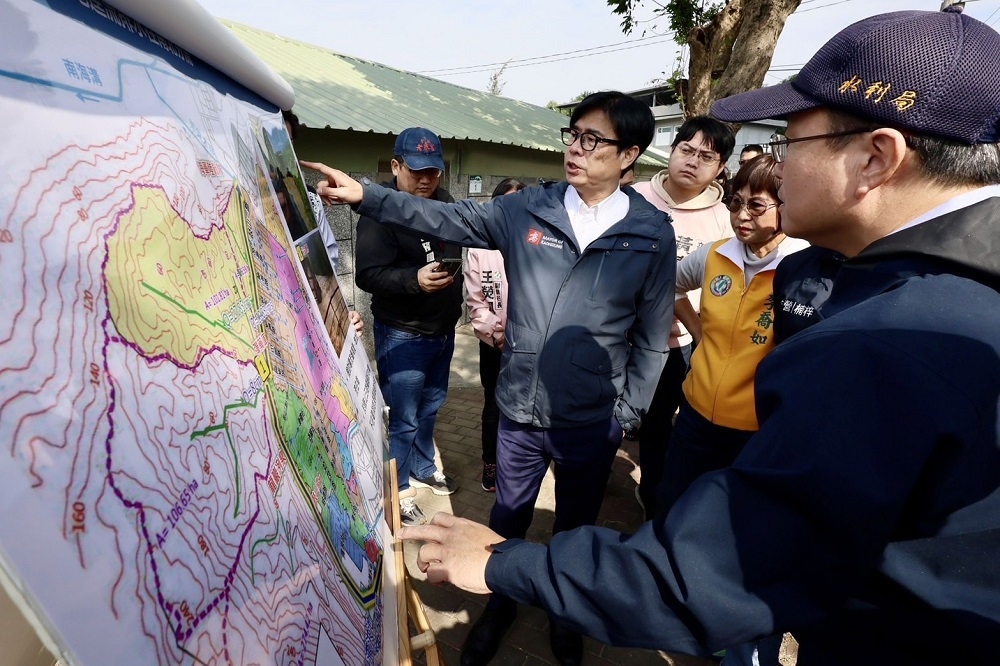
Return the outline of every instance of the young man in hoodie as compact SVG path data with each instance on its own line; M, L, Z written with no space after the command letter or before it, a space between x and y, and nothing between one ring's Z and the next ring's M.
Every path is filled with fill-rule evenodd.
M679 129L673 143L668 168L657 173L650 181L633 185L634 190L659 209L670 214L676 236L678 262L702 245L733 236L728 208L722 203L724 193L716 178L722 173L735 145L735 136L726 125L705 115L687 119ZM639 431L640 483L637 496L641 504L651 512L655 504L656 489L662 476L667 447L672 431L672 419L682 399L681 385L690 364L692 337L675 316L668 344L670 351L649 409ZM699 290L688 295L691 306L697 311L700 294Z

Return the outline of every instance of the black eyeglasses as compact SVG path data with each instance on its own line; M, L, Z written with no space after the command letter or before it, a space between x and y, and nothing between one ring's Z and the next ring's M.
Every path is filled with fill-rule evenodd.
M775 162L780 163L785 161L787 153L787 146L792 143L842 136L847 136L875 131L876 128L862 128L818 135L794 138L790 139L777 134L772 135L770 143L768 144Z
M750 215L754 217L759 217L763 215L770 209L780 205L776 203L767 204L764 200L753 198L744 200L737 195L732 195L723 199L723 202L731 213L739 213L744 207Z
M571 146L578 139L580 140L581 148L586 151L594 151L601 143L606 144L620 146L620 141L604 138L588 132L580 132L571 128L561 128L561 139L565 146Z

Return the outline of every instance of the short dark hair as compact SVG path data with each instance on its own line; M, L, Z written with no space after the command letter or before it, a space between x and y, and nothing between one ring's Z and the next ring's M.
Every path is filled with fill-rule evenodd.
M286 110L282 109L281 113L283 120L287 123L290 128L291 139L294 143L297 138L300 122L296 114L290 110Z
M570 118L570 126L575 125L582 116L594 111L601 111L606 114L617 136L619 154L632 146L638 146L640 156L651 143L655 132L655 123L650 106L624 93L616 91L603 91L588 95L575 107Z
M505 178L496 185L490 198L496 198L504 195L508 193L512 190L517 191L523 190L526 186L523 182L515 178Z
M686 120L679 128L672 144L673 149L682 141L689 141L694 138L697 133L701 132L710 148L719 154L722 164L726 162L732 154L735 144L735 135L727 125L713 118L706 116L694 116Z
M741 150L741 154L747 152L756 152L762 154L765 152L763 148L760 144L746 144Z
M762 154L745 163L739 170L730 183L731 191L735 193L745 188L752 193L765 192L772 196L776 201L780 201L778 193L781 183L781 179L774 175L774 171L776 163L770 154Z
M974 185L983 186L1000 183L1000 146L996 143L982 143L969 145L958 141L934 136L913 134L908 130L896 128L903 133L907 146L915 152L919 160L921 173L932 182L946 187ZM889 127L887 124L864 119L836 109L826 108L831 133L866 128ZM828 146L833 150L843 149L855 137L843 136L826 139Z

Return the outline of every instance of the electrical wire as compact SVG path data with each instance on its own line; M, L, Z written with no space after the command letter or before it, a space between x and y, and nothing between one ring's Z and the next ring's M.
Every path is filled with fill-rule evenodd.
M799 14L804 13L837 5L842 4L853 1L854 0L837 0L839 1L802 10L797 10L791 15L793 16ZM802 4L806 4L804 1Z
M638 46L644 46L648 44L638 44L639 42L660 43L666 40L664 35L656 35L612 44L604 45L528 58L514 59L508 61L457 67L419 71L415 73L426 75L437 75L443 73L474 73L462 71L467 70L481 71L506 65L510 68L517 66L525 66L521 63L542 64L546 62L557 62L561 60L549 60L565 56L595 55L591 52L623 46L627 44L634 44ZM537 63L531 61L543 61Z

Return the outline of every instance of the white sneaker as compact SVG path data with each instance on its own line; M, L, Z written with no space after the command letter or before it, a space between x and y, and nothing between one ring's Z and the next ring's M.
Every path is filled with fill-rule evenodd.
M405 526L412 526L421 525L427 522L426 516L416 504L414 498L404 498L400 500L401 524Z
M430 488L435 495L450 495L457 491L457 483L452 479L440 471L435 471L432 475L422 478L417 478L411 475L409 479L409 484L411 487L424 488Z

